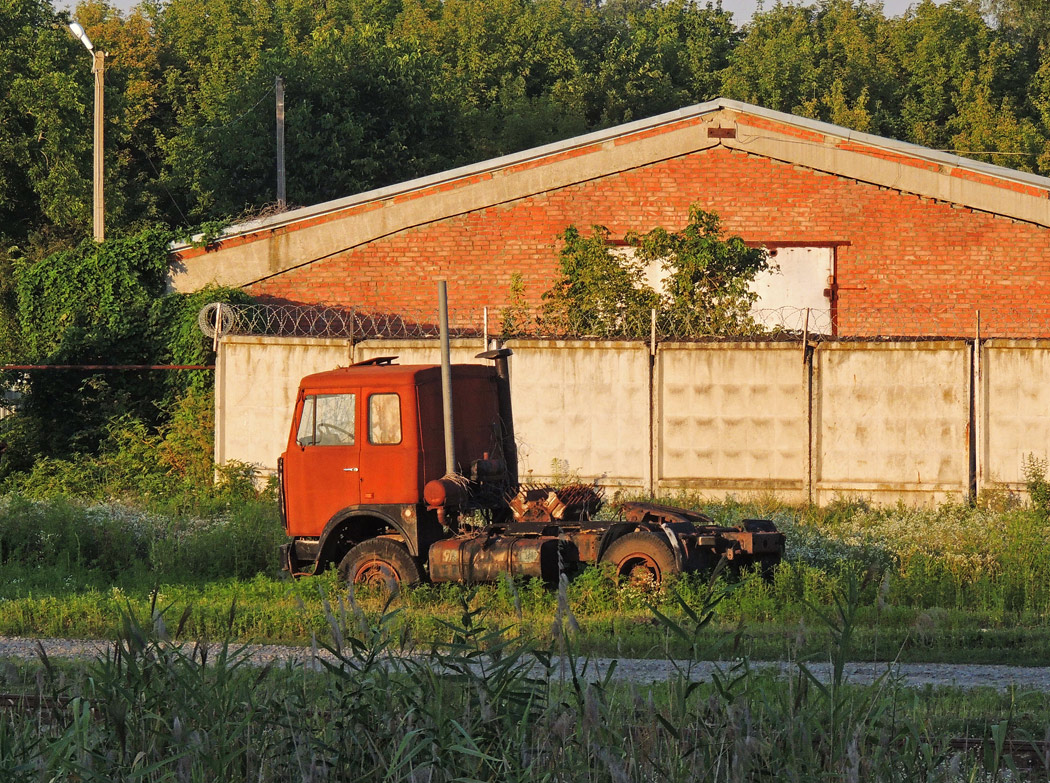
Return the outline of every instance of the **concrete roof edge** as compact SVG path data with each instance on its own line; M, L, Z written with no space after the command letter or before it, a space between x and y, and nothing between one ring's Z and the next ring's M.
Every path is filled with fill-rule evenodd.
M274 229L306 219L324 215L369 202L389 198L419 189L501 169L578 148L612 140L650 129L723 110L749 114L814 132L957 168L967 169L991 177L1022 183L1050 191L1050 178L1011 169L889 138L856 131L840 126L725 98L716 99L658 115L476 163L467 165L341 198L230 226L218 237L219 241L268 229ZM170 244L172 253L192 248L192 242Z
M905 155L943 164L950 167L967 169L989 176L1022 183L1050 190L1050 178L984 162L899 140L858 131L832 124L729 99L717 99L723 108L766 118L826 135L835 136L870 146L898 152Z

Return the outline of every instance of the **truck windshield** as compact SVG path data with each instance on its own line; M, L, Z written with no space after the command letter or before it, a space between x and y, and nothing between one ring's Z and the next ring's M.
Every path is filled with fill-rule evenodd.
M329 394L327 395L308 395L304 400L303 409L297 434L297 442L300 446L355 445L355 412L356 396L352 394Z

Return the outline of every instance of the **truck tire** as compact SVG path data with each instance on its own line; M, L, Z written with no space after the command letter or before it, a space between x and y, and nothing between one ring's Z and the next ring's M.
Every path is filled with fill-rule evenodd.
M676 574L680 571L673 553L665 540L656 534L648 532L631 532L617 539L608 547L601 560L602 563L611 563L615 567L617 579L622 583L634 586L659 586L668 575Z
M364 541L352 548L344 557L338 567L339 577L349 584L379 587L390 593L399 592L402 586L409 586L417 584L423 579L418 565L410 555L403 543L385 538L375 538Z

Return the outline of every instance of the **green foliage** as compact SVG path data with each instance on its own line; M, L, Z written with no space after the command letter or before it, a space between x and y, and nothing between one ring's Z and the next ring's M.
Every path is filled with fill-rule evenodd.
M1022 471L1025 481L1030 503L1034 509L1046 518L1050 519L1050 483L1047 479L1047 460L1028 453L1022 462Z
M526 336L532 331L532 312L525 295L525 284L521 272L514 272L511 276L508 303L501 311L501 337L505 339Z
M54 6L43 0L14 0L0 5L0 26L4 43L0 51L0 233L20 239L45 222L61 226L85 224L90 220L90 133L83 133L83 117L89 94L81 90L76 76L90 71L90 61L77 41L71 38Z
M8 494L0 504L0 562L14 575L24 567L46 573L51 569L83 579L98 576L100 585L125 584L131 578L150 585L163 581L185 582L206 579L250 579L259 574L277 575L276 549L285 539L272 501L246 500L238 491L219 487L211 501L199 494L189 506L184 495L181 511L159 513L119 504L81 505L56 494L46 501Z
M589 237L584 236L574 227L569 227L561 236L563 245L559 258L559 277L543 296L542 320L544 329L555 334L574 332L583 335L623 334L627 336L641 336L648 331L648 313L658 302L658 295L644 283L644 267L637 258L615 253L609 246L609 230L596 225Z
M1047 701L1040 694L950 689L913 692L889 674L865 684L850 685L837 661L846 661L850 646L845 622L857 609L855 590L836 595L841 618L828 618L835 631L822 656L835 664L830 682L816 675L816 665L798 661L786 677L742 657L698 678L704 658L694 655L675 662L666 681L620 683L615 662L603 671L573 649L519 639L492 618L473 590L455 589L456 614L444 623L449 639L408 656L398 654L399 609L388 606L368 618L352 596L323 602L322 644L283 666L257 665L233 639L247 609L242 601L227 602L213 637L194 636L196 613L155 592L142 608L120 607L120 630L106 652L83 665L62 665L43 655L36 665L8 665L0 675L6 691L44 697L38 709L11 711L0 730L0 775L18 783L39 779L39 769L55 780L287 780L303 778L303 770L324 770L325 780L381 779L390 783L500 780L591 781L602 783L643 780L724 782L759 779L900 781L1037 780L1004 755L1005 739L1040 741L1047 721ZM649 618L686 643L707 636L718 595L711 593L703 608L672 617L657 611ZM987 753L954 756L940 749L946 736L983 737Z
M762 248L750 248L738 237L725 237L718 216L693 205L690 209L689 222L682 231L673 233L659 227L643 235L629 234L626 241L638 248L637 256L643 264L660 263L667 277L660 299L658 327L662 332L681 335L698 334L741 334L757 330L748 313L757 296L748 289L757 273L767 268L766 254Z
M750 248L738 237L725 237L718 217L695 206L691 206L688 225L676 233L659 227L644 234L630 233L625 239L634 252L623 252L610 247L608 230L597 225L588 238L572 226L561 235L564 244L560 254L560 276L543 296L542 328L548 332L645 337L651 330L651 311L656 309L659 333L685 337L750 333L758 329L748 314L756 296L748 288L757 273L767 267L765 252L760 248ZM658 266L663 270L665 281L659 293L646 282L646 270Z
M249 301L240 290L209 288L191 295L165 294L170 232L154 228L99 243L85 241L73 249L60 250L38 261L20 256L13 265L14 281L9 324L18 331L8 359L27 364L148 365L159 364L206 365L212 361L212 345L196 325L200 308L212 301ZM26 469L37 455L65 459L71 454L92 453L118 420L133 419L152 433L165 421L165 412L176 410L176 401L191 390L202 392L213 382L210 371L97 371L55 369L30 373L24 383L24 398L18 412L0 425L6 448L0 474Z
M103 361L102 357L118 355L141 328L141 323L153 300L162 293L167 266L167 246L171 237L168 231L149 229L129 238L112 240L99 244L86 240L74 249L59 252L38 261L23 260L16 271L16 294L19 320L22 325L21 339L25 358L41 362L61 362L73 355Z
M173 403L165 422L155 429L127 414L109 422L97 452L92 454L76 454L68 458L42 457L25 471L9 474L4 488L25 497L40 500L70 497L81 500L104 501L119 499L143 503L172 505L176 508L211 497L223 502L237 498L244 500L256 497L256 470L250 465L231 463L216 468L213 461L213 430L214 400L211 392L190 389Z
M99 0L85 0L75 10L97 47L106 52L106 201L109 233L130 233L151 222L172 226L221 219L275 202L272 87L277 74L286 78L287 162L291 203L314 203L652 115L722 95L940 148L962 149L985 160L1047 172L1047 5L1041 0L922 0L900 17L888 18L880 2L833 0L803 4L768 4L742 27L719 5L687 0L621 0L604 3L516 0L372 2L349 0L320 5L300 0L272 4L253 0L181 0L143 4L127 13ZM24 248L32 236L54 230L67 239L87 235L90 216L92 74L84 51L64 28L64 13L43 0L15 0L0 9L5 44L0 56L0 232Z

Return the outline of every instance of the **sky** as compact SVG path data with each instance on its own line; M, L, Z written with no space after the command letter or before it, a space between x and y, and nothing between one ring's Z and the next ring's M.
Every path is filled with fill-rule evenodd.
M724 9L734 14L734 21L738 26L746 23L755 10L758 4L758 0L723 0L722 5ZM905 12L912 6L918 4L919 0L883 0L884 12L887 16L897 16ZM775 5L775 0L765 0L764 6L767 10ZM939 4L947 0L934 0ZM803 5L807 5L811 2L802 2Z
M745 24L757 7L759 0L723 0L723 9L734 13L734 21L737 26ZM902 14L911 6L917 4L920 0L883 0L884 12L889 16L894 16ZM114 6L126 11L137 4L138 0L116 0ZM65 0L64 3L56 3L56 5L64 4L67 8L75 5L75 0ZM775 0L764 0L764 7L768 9L775 4ZM801 0L801 4L810 4L805 0ZM939 4L947 0L934 0Z

